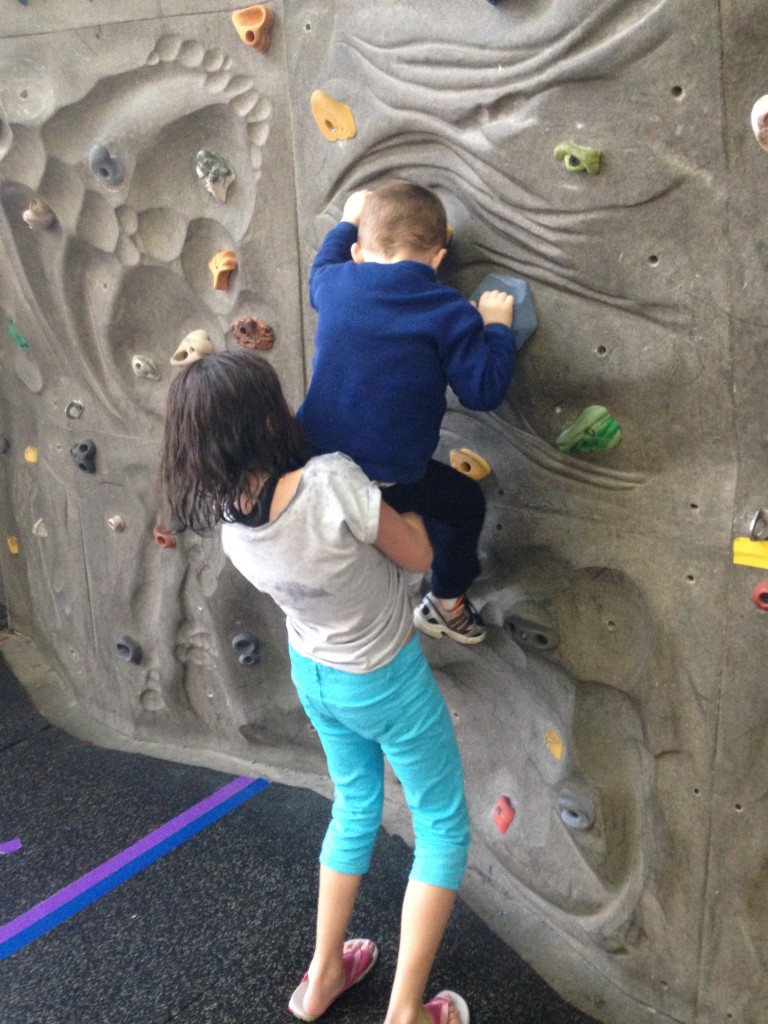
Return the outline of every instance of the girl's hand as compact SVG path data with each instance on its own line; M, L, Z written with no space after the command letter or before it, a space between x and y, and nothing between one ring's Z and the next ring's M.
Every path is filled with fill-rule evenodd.
M409 572L422 573L428 570L432 562L432 548L421 517L414 512L406 512L401 515L383 501L381 501L379 527L375 542L375 546L394 562Z

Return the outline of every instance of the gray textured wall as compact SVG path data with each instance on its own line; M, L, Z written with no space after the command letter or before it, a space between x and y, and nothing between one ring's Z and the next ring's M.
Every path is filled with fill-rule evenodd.
M308 381L314 327L305 282L313 252L350 191L399 174L435 188L444 199L455 234L444 276L467 294L491 269L517 273L531 281L540 319L504 406L490 417L449 410L441 452L466 446L484 455L494 471L484 482L489 508L478 601L495 627L480 649L425 642L451 708L465 759L474 838L465 896L566 997L602 1021L764 1024L768 1002L766 876L768 700L763 682L766 617L750 596L768 569L733 564L731 546L767 498L765 379L768 159L749 128L750 106L768 87L765 65L768 24L759 0L582 0L512 0L276 2L271 47L263 54L244 47L230 22L235 3L189 0L15 4L5 0L0 31L0 396L0 433L11 445L0 457L0 562L13 624L55 668L47 709L65 708L73 727L120 744L327 790L323 758L289 684L282 617L223 561L216 538L181 537L175 550L154 546L151 531L163 516L154 477L170 357L188 332L204 328L218 349L235 347L228 325L240 315L259 316L276 331L271 358L297 404ZM563 455L554 444L559 432L590 404L604 404L621 424L622 442L613 452ZM316 88L352 106L358 134L335 144L320 135L308 99ZM203 147L229 158L237 177L223 206L205 192L195 174L195 154ZM565 140L602 150L600 174L571 173L552 153ZM88 153L97 143L121 160L126 181L112 190L89 168ZM566 788L596 811L594 826L582 832L563 823L557 801ZM214 291L207 261L227 248L240 260L228 291ZM230 640L245 629L262 640L261 664L241 667ZM37 195L57 214L52 228L32 232L22 216ZM82 473L70 458L71 445L88 439L97 446L96 473ZM407 836L407 819L393 786L385 808L389 827ZM114 639L125 633L142 645L139 665L119 659ZM498 797L510 798L517 818L503 836L494 825ZM135 354L157 360L159 382L134 375ZM79 420L65 414L74 399L84 406Z

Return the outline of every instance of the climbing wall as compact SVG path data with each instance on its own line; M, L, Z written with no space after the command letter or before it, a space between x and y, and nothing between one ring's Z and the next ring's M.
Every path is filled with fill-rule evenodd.
M530 283L539 319L504 405L493 415L469 413L451 400L439 452L473 470L487 461L483 574L474 593L492 630L479 649L425 640L424 645L451 708L465 763L474 838L463 895L565 997L601 1021L764 1024L768 1005L765 864L768 704L762 679L768 604L768 484L764 419L767 153L758 144L749 115L764 91L768 24L757 0L595 0L560 5L549 0L283 1L232 20L238 4L212 0L0 1L0 522L2 575L12 624L54 669L43 710L110 743L328 790L323 757L289 683L282 616L223 561L217 538L170 534L156 479L163 404L175 367L209 349L261 346L298 405L310 374L314 323L305 288L311 258L349 193L398 175L435 188L446 205L454 235L442 276L468 296L488 273L516 275ZM394 785L387 797L386 826L408 838L407 818Z

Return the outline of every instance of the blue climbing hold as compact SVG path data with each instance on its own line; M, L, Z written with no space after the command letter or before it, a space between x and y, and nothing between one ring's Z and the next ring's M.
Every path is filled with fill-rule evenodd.
M118 187L124 182L125 174L123 167L118 158L113 155L102 145L94 145L89 152L89 166L93 174L105 185L109 187Z
M514 300L514 312L512 328L512 333L517 350L521 348L534 332L538 322L530 288L526 280L509 275L493 273L486 275L469 297L476 302L485 291L500 290L512 295Z

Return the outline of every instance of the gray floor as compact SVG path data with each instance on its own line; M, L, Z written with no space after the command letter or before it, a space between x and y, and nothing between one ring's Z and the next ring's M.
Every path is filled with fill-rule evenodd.
M273 784L91 905L0 962L0 1020L5 1024L158 1024L177 1020L184 1024L261 1024L292 1019L286 1011L287 998L303 972L312 946L317 852L328 818L329 802L308 791ZM0 858L0 927L228 783L230 775L93 747L52 728L33 708L0 656L0 844L19 836L23 848ZM433 971L430 992L448 986L462 993L471 1007L473 1024L514 1021L518 1024L589 1024L589 1019L568 1006L460 901L450 924ZM351 932L376 938L381 950L380 962L365 982L349 993L322 1018L330 1024L381 1024L396 955L399 905L411 854L403 842L381 833L371 871L362 888Z

